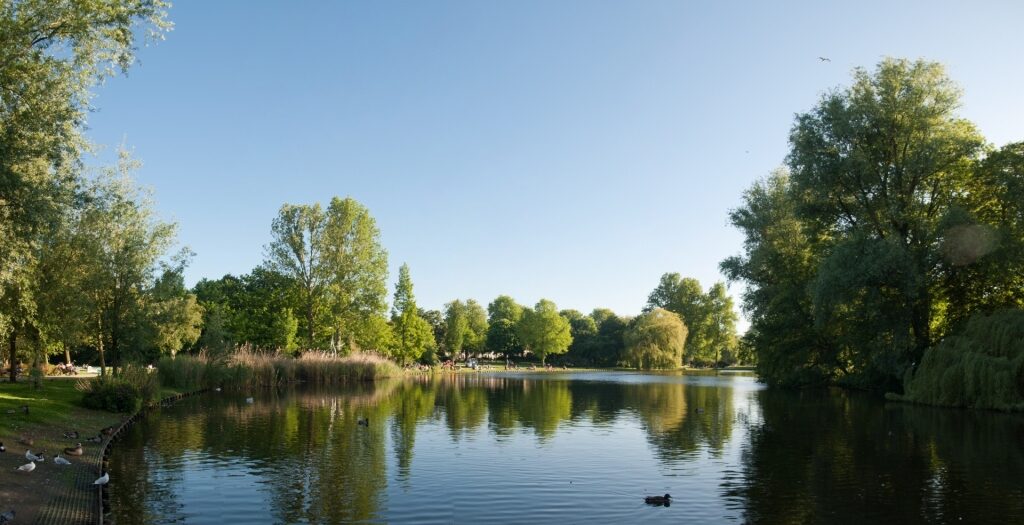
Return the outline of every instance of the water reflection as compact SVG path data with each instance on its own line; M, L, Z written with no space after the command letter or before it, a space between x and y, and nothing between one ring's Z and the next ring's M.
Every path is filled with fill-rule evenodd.
M577 375L514 375L430 376L329 391L294 389L258 394L256 404L244 403L245 394L201 395L147 417L117 444L111 467L115 523L206 523L483 522L574 521L617 522L725 521L760 523L906 522L1013 521L1024 518L1023 418L1003 414L973 413L886 404L868 396L823 391L794 393L763 390L749 378L605 373ZM671 508L649 509L641 501L646 492L678 496Z

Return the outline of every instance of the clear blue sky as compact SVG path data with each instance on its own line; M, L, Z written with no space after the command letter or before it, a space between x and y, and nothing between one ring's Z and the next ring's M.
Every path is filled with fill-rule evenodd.
M709 284L719 279L718 261L741 250L741 236L727 225L727 211L739 204L741 191L782 163L794 113L809 110L826 89L848 83L853 66L873 67L883 55L941 61L965 90L963 111L995 145L1024 139L1024 108L1021 104L1024 2L818 2L652 1L270 2L177 0L170 14L176 26L164 42L140 50L141 65L101 87L89 122L91 139L112 148L124 139L144 164L138 180L154 189L160 215L179 224L179 241L197 252L186 280L245 273L262 261L271 221L282 203L310 203L348 195L367 205L377 220L390 258L392 283L402 262L410 264L419 305L433 309L454 298L474 298L485 304L502 292L527 305L548 297L564 308L609 307L623 314L637 314L662 273L674 271Z

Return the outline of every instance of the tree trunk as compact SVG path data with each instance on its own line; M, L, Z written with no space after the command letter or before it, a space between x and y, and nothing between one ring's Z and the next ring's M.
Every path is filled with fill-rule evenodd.
M97 349L99 353L100 361L101 372L100 376L101 378L105 377L105 372L106 368L103 341L102 314L98 319L97 344Z
M9 339L9 358L10 364L9 375L11 384L17 382L17 373L16 368L17 364L16 357L16 345L17 333L16 329L12 329Z
M67 345L65 344L64 343L65 357L65 364L70 366L71 362L70 351Z

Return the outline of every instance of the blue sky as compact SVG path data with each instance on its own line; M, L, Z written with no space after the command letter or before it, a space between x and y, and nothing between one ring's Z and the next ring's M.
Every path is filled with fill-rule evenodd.
M884 55L941 61L965 92L962 110L995 145L1024 139L1020 25L1024 18L1023 2L670 2L540 1L270 2L177 0L170 14L176 26L165 41L140 49L140 65L100 87L89 122L89 138L109 148L95 162L108 161L111 149L124 140L143 163L137 179L154 190L160 217L179 223L179 242L196 252L186 281L245 273L262 261L271 221L282 203L326 202L333 196L351 196L366 205L378 221L394 281L399 264L409 263L419 305L434 309L455 298L473 298L486 303L503 292L528 305L547 297L563 308L609 307L622 314L637 314L662 273L673 271L699 279L706 286L721 278L717 263L740 250L742 237L727 225L727 211L739 205L741 191L782 163L794 114L809 110L825 90L848 83L852 67L873 67Z

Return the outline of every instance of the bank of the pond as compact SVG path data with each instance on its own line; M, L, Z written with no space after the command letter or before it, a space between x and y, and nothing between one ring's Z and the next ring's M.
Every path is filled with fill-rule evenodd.
M101 436L101 428L119 428L133 416L86 408L81 404L82 392L75 388L79 378L69 377L45 378L37 390L28 382L0 383L0 441L7 450L0 455L0 468L8 473L0 477L0 507L5 511L15 509L18 523L57 524L91 524L96 522L98 514L98 492L92 484L101 471L104 453L111 437L104 435L102 443L91 443L87 438ZM80 456L61 455L71 461L71 465L61 466L53 462L54 457L68 447L73 447L81 441L84 453ZM19 472L16 468L29 462L25 456L27 451L45 455L45 461L38 463L32 472ZM168 400L182 393L174 389L163 389L160 394ZM80 437L69 437L76 431Z

